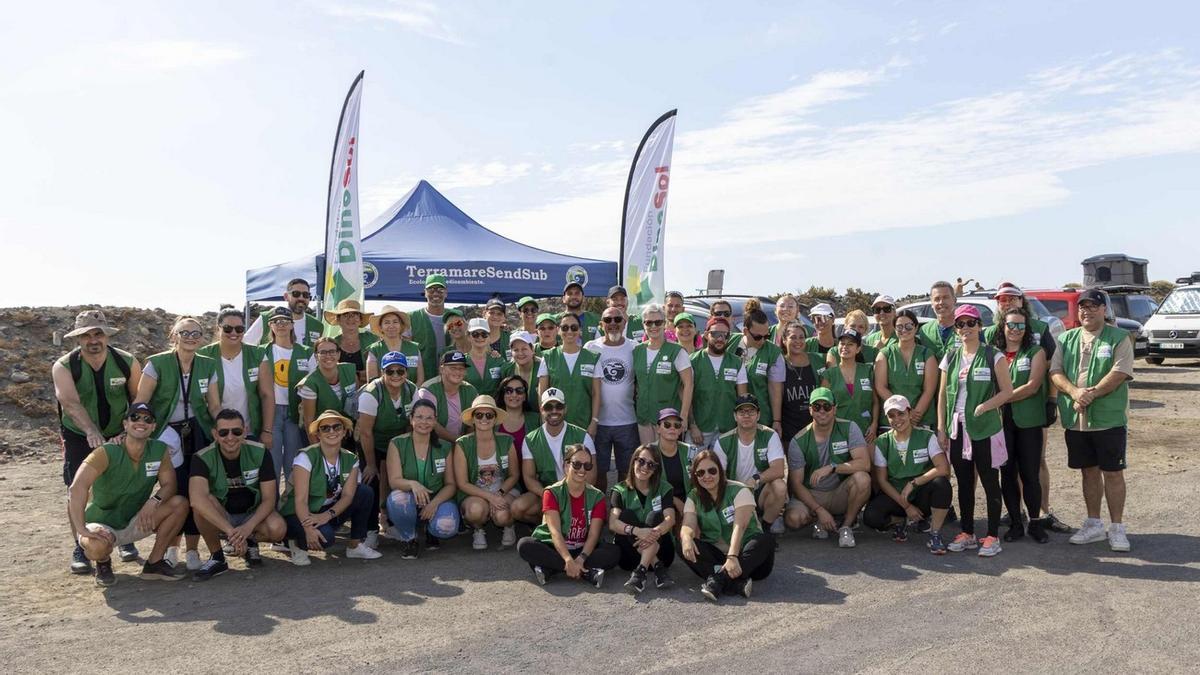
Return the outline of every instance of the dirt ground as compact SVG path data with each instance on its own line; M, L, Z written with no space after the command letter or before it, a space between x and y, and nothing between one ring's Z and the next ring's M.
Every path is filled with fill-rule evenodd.
M475 553L464 536L414 562L401 560L390 542L377 562L343 559L339 548L302 569L265 550L266 566L252 574L237 560L230 573L206 583L141 581L135 563L116 563L119 583L106 591L66 570L70 549L59 463L24 457L0 466L0 561L0 659L8 672L107 671L126 666L163 671L253 669L272 662L296 671L532 671L552 662L585 672L682 671L702 666L777 671L865 671L995 669L1023 672L1193 671L1200 653L1193 633L1200 588L1200 361L1149 367L1139 361L1133 390L1127 523L1133 551L1116 555L1104 544L1072 547L1061 534L1042 546L1023 539L990 560L966 554L931 557L918 535L902 546L877 533L862 533L853 551L793 534L784 537L772 577L755 585L753 600L731 599L716 607L703 600L691 571L676 565L677 588L633 598L621 589L625 575L614 570L602 591L560 579L541 589L513 551ZM1067 469L1061 429L1051 434L1052 505L1061 518L1078 526L1084 515L1078 474Z

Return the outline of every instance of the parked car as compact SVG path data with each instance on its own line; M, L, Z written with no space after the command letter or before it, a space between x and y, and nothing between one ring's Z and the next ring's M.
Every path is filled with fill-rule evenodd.
M1148 338L1148 353L1146 362L1160 366L1166 358L1200 357L1200 271L1189 277L1178 279L1179 285L1164 300L1147 322L1144 328Z
M1061 321L1066 329L1079 327L1078 314L1078 297L1084 289L1066 288L1065 289L1025 290L1026 297L1036 299ZM1134 344L1135 358L1148 355L1148 341L1143 325L1136 320L1121 316L1119 312L1113 310L1115 302L1105 289L1096 289L1105 295L1107 305L1110 309L1109 315L1114 319L1114 324L1130 333L1131 340Z
M999 310L995 299L996 289L971 292L958 297L956 302L960 305L967 304L975 306L979 311L984 326L991 326L995 321L995 316ZM1052 338L1056 339L1065 329L1064 322L1044 304L1037 299L1032 297L1026 291L1026 302L1032 313L1047 324ZM920 322L924 323L936 319L931 302L927 301L921 301L898 308L911 310L917 315Z
M1158 303L1147 293L1147 289L1140 287L1114 286L1106 286L1101 288L1108 294L1110 301L1110 306L1116 316L1131 319L1144 325L1158 308Z

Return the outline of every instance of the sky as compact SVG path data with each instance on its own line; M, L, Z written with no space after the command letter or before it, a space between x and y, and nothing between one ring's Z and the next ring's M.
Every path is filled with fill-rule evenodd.
M933 279L960 277L1044 288L1081 280L1080 259L1119 251L1150 259L1150 277L1172 279L1200 268L1197 185L1200 174L1200 5L1189 2L804 2L506 3L363 0L313 0L293 2L217 2L21 3L7 8L0 32L0 235L12 284L0 291L0 306L99 303L202 312L244 298L245 270L310 255L322 248L329 160L341 105L354 75L365 68L359 159L360 204L366 224L424 178L480 223L518 241L568 254L615 260L623 193L633 151L649 124L668 109L679 108L665 236L665 284L689 293L703 286L709 269L724 268L727 292L772 293L818 285L904 294L924 291Z

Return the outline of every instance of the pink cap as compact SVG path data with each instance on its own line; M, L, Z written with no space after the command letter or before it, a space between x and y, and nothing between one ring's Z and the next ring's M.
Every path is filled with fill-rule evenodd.
M954 319L958 319L965 316L979 320L981 317L979 310L973 305L969 304L965 304L957 307L957 308L954 314Z

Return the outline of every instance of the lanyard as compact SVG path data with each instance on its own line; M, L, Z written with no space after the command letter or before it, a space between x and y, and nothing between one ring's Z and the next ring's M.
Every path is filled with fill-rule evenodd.
M190 393L192 388L193 380L190 369L186 376L187 384L184 383L185 377L181 361L177 352L175 357L179 371L179 380L181 393L183 401L184 422L191 418L189 406ZM193 367L195 362L193 357Z

